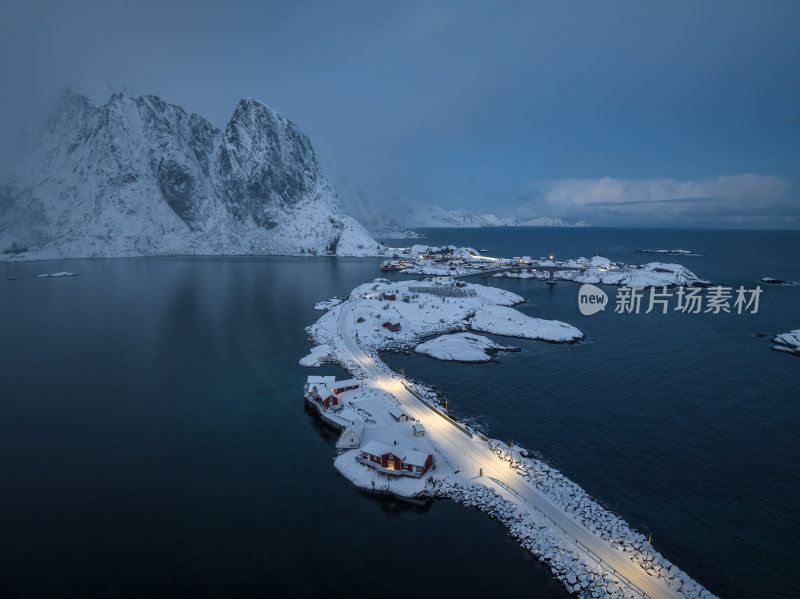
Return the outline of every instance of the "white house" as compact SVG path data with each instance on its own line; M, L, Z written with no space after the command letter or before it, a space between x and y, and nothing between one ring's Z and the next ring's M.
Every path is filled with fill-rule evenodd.
M307 398L310 398L309 393L314 385L323 385L329 388L334 384L336 376L320 376L312 375L307 377L307 381L304 387L304 392Z
M365 425L363 422L357 422L347 427L342 433L336 443L336 449L352 449L360 447L361 441L363 436Z
M325 385L321 384L314 384L308 392L308 398L323 407L338 410L342 409L343 404L340 397Z
M425 429L422 423L418 421L412 425L412 427L413 433L415 437L421 437L425 435Z
M408 415L398 408L390 408L389 413L395 421L400 422L406 422L410 420L410 418Z

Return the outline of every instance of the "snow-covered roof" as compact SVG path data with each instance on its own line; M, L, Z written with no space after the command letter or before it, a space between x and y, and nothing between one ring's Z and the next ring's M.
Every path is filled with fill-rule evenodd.
M401 460L406 464L423 467L430 454L405 448L401 446L389 445L375 440L371 440L361 446L361 451L365 452L372 455L382 456L390 453Z
M352 444L360 442L361 437L363 434L365 426L364 422L359 421L348 424L346 429L342 433L336 443L336 448L348 448L352 447Z
M400 418L406 416L404 417L408 418L408 415L404 412L398 408L389 408L389 413L395 420L399 420Z
M331 383L330 386L331 388L336 389L347 387L360 385L360 381L357 379L344 379L346 380L336 381Z
M336 396L335 393L329 389L326 385L322 384L316 384L311 388L322 398L326 398L332 395Z
M372 455L380 456L384 455L388 453L393 453L393 449L397 449L397 448L375 440L371 440L361 446L361 451L365 452Z
M413 426L414 430L419 431L423 431L425 430L424 426L421 422L417 422L413 424Z
M353 433L360 436L363 434L365 427L365 423L362 421L357 421L348 426L344 433L345 434Z
M428 458L430 454L414 450L407 450L404 459L403 457L403 462L410 465L423 467Z
M310 385L317 384L330 384L335 382L335 376L329 376L309 375L306 382Z

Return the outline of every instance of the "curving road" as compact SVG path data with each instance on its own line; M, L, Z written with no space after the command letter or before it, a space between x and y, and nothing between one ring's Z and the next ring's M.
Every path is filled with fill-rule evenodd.
M352 358L376 379L368 384L392 393L409 416L424 421L426 432L430 440L441 452L454 468L460 469L465 478L477 477L473 480L482 483L496 491L500 486L508 489L526 504L543 514L565 533L590 560L599 564L638 596L656 599L676 599L684 596L669 588L663 580L648 574L626 554L586 528L521 477L494 453L486 442L468 436L444 418L440 417L412 393L396 378L383 372L379 363L365 352L356 342L353 313L349 307L353 299L339 305L339 333ZM483 477L477 478L482 467Z

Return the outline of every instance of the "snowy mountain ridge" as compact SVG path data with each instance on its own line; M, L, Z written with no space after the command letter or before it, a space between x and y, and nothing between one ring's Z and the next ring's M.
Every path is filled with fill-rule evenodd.
M87 97L67 91L28 160L0 182L0 259L32 259L187 254L293 254L332 251L341 255L374 254L378 246L363 227L346 213L320 168L310 141L290 120L249 97L240 101L223 132L205 119L153 96L130 97L115 93L105 105L94 107Z
M465 209L447 210L436 205L431 205L407 199L399 198L379 208L369 201L363 191L355 187L346 177L339 175L331 178L346 211L366 227L373 231L396 230L415 228L453 228L527 226L567 227L576 226L589 226L584 221L572 224L557 217L540 217L529 219L520 219L513 217L504 217L471 211Z

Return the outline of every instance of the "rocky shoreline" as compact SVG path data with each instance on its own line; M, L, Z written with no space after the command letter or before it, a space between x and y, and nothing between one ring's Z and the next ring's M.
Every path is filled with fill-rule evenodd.
M642 598L642 592L585 547L581 547L555 523L507 487L489 488L487 478L480 482L467 477L433 444L434 468L421 478L391 477L363 466L355 460L353 451L339 453L334 460L335 468L361 490L419 501L447 498L481 510L504 524L512 537L549 568L570 593L583 597ZM663 580L670 589L690 599L714 596L646 543L647 539L588 495L581 487L525 450L515 446L513 460L508 446L500 440L488 439L490 450L520 477L576 521L644 568L649 575ZM463 330L464 322L461 318L415 320L413 329L397 336L384 333L365 335L359 340L370 355L371 366L400 382L402 378L377 357L378 351L414 349L421 337ZM337 364L354 377L373 376L357 361L349 358L333 324L339 320L340 310L351 308L339 304L307 330L311 341L326 348L314 358ZM379 278L374 285L368 284L357 287L349 296L356 304L372 293L381 298L389 285L399 285ZM442 402L434 390L424 385L403 381L404 385L433 409L441 410ZM519 296L491 288L484 288L489 304L512 305L522 300ZM475 438L486 439L479 431L462 422L456 422L462 432ZM386 392L385 402L393 402L392 396ZM357 318L357 308L353 307L353 320ZM351 411L347 415L356 414L355 402Z

